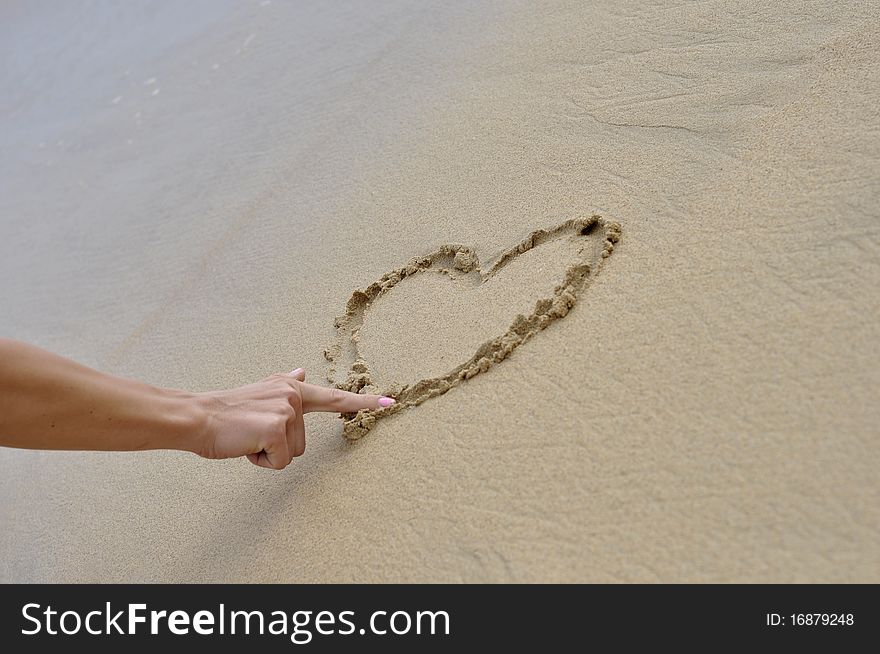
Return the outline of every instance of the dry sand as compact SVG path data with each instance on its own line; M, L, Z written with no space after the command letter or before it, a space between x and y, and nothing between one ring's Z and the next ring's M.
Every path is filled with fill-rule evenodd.
M382 419L357 443L346 440L338 417L310 414L308 453L282 473L175 453L93 454L0 450L0 581L880 581L880 221L880 11L874 2L656 3L597 1L445 8L389 3L307 8L272 2L78 9L7 3L0 10L0 330L118 374L189 389L219 388L302 365L315 381L331 372L324 355L352 293L446 244L461 244L487 266L534 231L595 214L621 225L621 239L566 313L485 371L422 404ZM527 251L489 281L462 289L444 275L413 274L364 312L358 348L378 380L408 384L452 370L558 285L570 263L549 244Z

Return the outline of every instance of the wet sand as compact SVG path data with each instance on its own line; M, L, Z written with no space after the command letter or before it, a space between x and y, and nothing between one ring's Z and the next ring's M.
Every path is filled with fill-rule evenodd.
M351 364L327 361L353 293L450 243L472 256L436 260L452 274L414 274L370 302L358 319L358 351L377 386L412 387L453 370L552 294L581 254L550 243L529 249L481 285L475 275L538 230L597 215L620 226L619 240L553 321L511 349L441 393L377 421L351 442L337 416L309 415L307 454L282 473L176 453L94 454L0 450L0 581L880 581L880 481L880 325L880 188L876 174L880 152L880 11L867 5L823 2L655 4L607 2L497 3L462 10L368 2L313 9L265 2L77 10L21 3L0 8L0 331L115 373L194 390L231 386L302 365L311 380L346 383Z

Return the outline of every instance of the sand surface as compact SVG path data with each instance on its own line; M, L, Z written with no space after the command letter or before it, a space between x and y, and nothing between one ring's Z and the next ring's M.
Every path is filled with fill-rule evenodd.
M324 356L353 292L446 244L461 244L489 263L537 230L595 214L621 225L620 240L568 312L484 371L424 403L381 420L360 440L350 443L337 416L307 415L308 453L282 473L176 453L94 454L0 450L0 581L880 581L880 35L877 3L607 2L490 3L450 8L397 2L307 5L264 1L81 6L14 2L0 8L0 331L115 373L194 390L229 386L300 366L324 384L331 365ZM426 273L407 278L367 310L358 347L383 383L413 383L459 364L556 286L568 263L550 249L523 255L490 282L465 287Z

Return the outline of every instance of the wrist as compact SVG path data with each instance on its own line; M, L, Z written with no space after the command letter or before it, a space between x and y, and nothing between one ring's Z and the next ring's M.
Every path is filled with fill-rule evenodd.
M172 449L191 452L199 454L203 451L208 430L208 413L198 394L174 390L160 389L160 397L157 408L157 412L162 422L158 432L163 442L158 444L161 449Z

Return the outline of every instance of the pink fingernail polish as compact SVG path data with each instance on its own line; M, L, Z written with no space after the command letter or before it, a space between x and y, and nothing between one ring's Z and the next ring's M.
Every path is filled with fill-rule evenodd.
M386 408L397 402L393 399L388 397L382 397L378 400L378 404L383 408Z
M303 370L302 368L298 368L289 373L292 375L296 375L302 372L303 372Z

